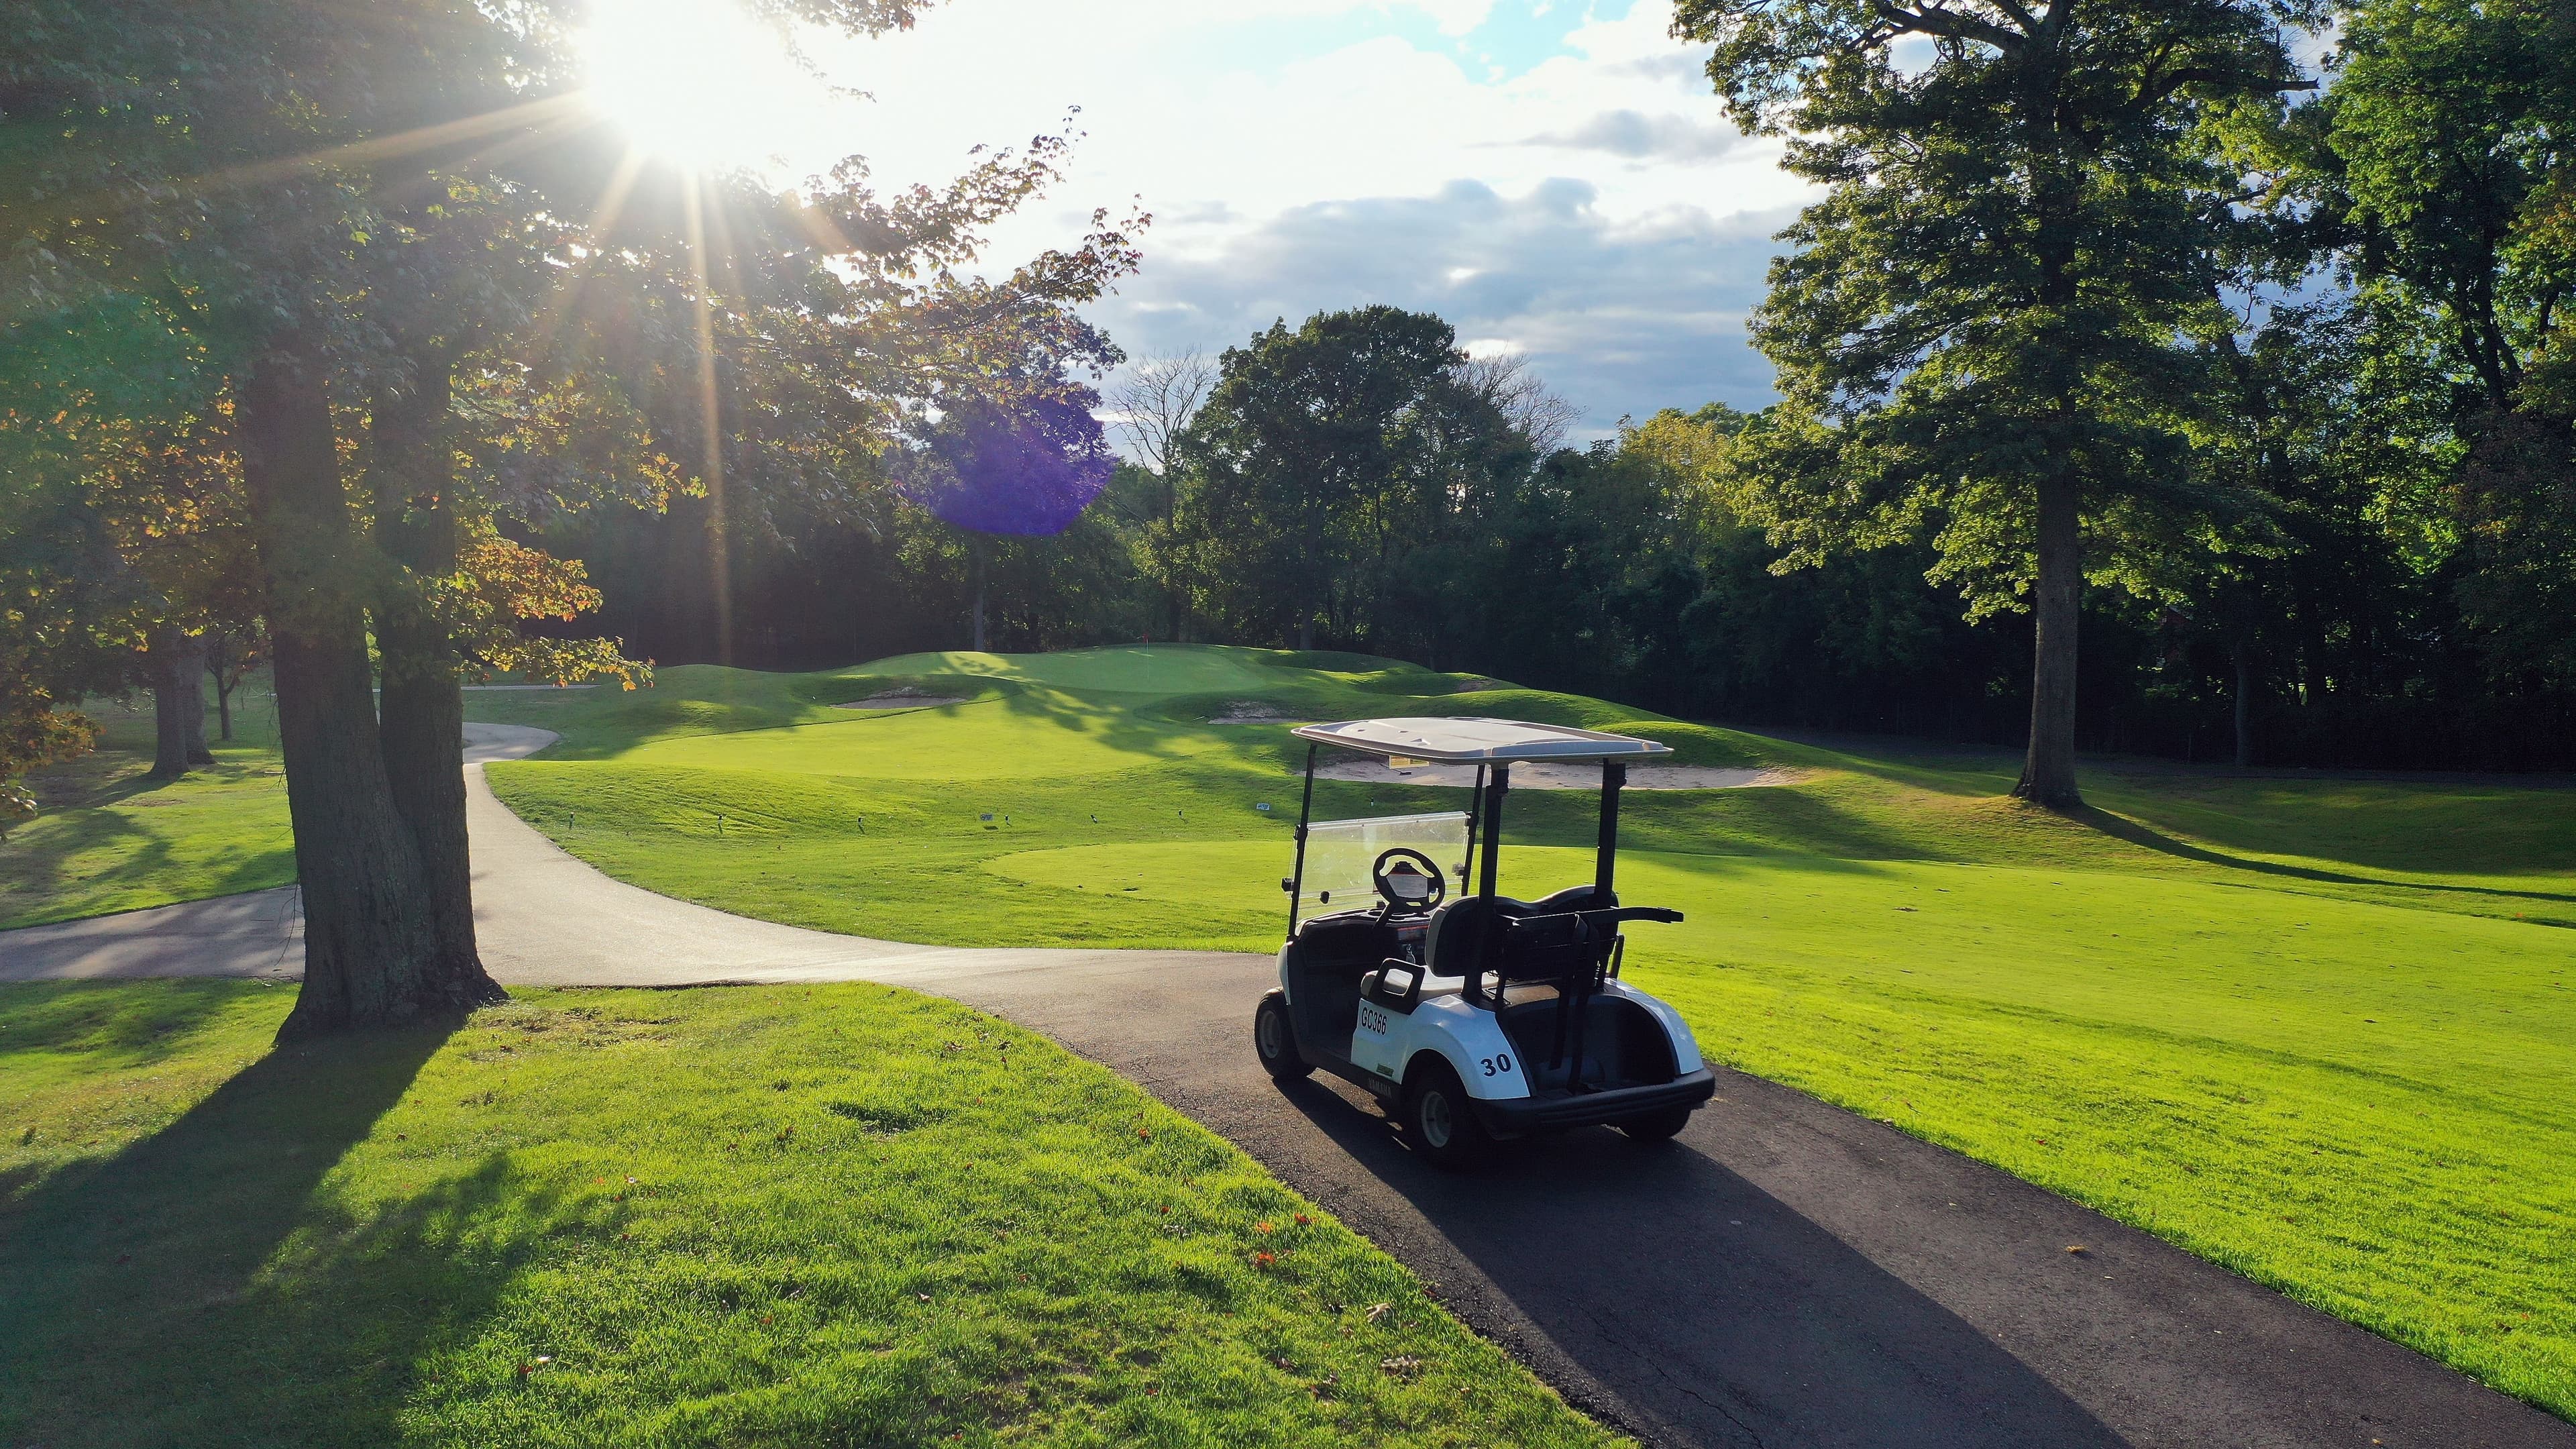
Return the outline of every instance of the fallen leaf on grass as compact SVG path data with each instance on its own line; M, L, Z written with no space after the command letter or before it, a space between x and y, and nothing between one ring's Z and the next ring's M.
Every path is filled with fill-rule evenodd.
M1312 1220L1309 1216L1303 1213L1297 1213L1294 1218L1295 1223L1299 1225L1310 1225Z
M1380 1366L1383 1372L1392 1377L1408 1380L1418 1375L1424 1365L1420 1359L1410 1355L1399 1355L1383 1359Z
M1276 1261L1275 1255L1266 1251L1256 1251L1252 1256L1253 1265L1258 1269L1266 1270L1274 1265Z
M1391 1310L1391 1303L1381 1302L1372 1305L1364 1311L1368 1321L1374 1323L1378 1321Z

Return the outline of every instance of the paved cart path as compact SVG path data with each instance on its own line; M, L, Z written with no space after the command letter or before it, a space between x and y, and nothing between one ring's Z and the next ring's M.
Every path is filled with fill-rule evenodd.
M808 932L681 903L603 877L510 814L468 767L478 915L486 961L507 984L602 985L865 979L929 989L1043 1030L1223 1133L1437 1285L1443 1300L1582 1404L1659 1444L1749 1446L2263 1449L2384 1444L2429 1449L2576 1449L2576 1429L2421 1358L1989 1168L1776 1085L1734 1075L1670 1150L1643 1150L1602 1129L1539 1143L1470 1178L1442 1175L1417 1162L1362 1094L1320 1082L1281 1091L1253 1063L1249 1009L1272 975L1266 958L1221 953L933 949ZM195 975L294 976L302 958L291 889L0 934L0 979ZM469 725L469 761L529 754L553 740L543 731Z

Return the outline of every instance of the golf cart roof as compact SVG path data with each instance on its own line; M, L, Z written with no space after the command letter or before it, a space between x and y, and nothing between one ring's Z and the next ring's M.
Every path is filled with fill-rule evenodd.
M1559 726L1477 717L1393 717L1301 726L1291 732L1296 736L1373 755L1456 763L1586 760L1653 756L1670 753L1670 747L1650 740Z

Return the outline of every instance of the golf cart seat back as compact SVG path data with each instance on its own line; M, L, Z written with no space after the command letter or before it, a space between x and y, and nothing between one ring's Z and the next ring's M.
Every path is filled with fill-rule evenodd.
M1465 978L1481 967L1499 971L1504 985L1525 982L1553 982L1582 967L1575 954L1555 948L1554 933L1542 932L1537 936L1505 925L1501 948L1488 957L1484 938L1490 923L1564 917L1572 913L1616 907L1616 892L1604 896L1589 884L1558 891L1533 903L1504 897L1466 897L1441 905L1432 916L1425 951L1432 976ZM1608 950L1606 936L1598 949Z

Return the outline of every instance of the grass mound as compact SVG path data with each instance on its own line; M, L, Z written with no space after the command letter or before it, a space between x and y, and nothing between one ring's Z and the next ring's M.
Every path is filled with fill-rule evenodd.
M0 1336L0 1442L54 1446L445 1444L1603 1444L1611 1441L1430 1301L1420 1283L1223 1142L1040 1037L959 1007L876 986L524 994L448 1037L415 1033L268 1052L290 993L252 983L0 987Z

